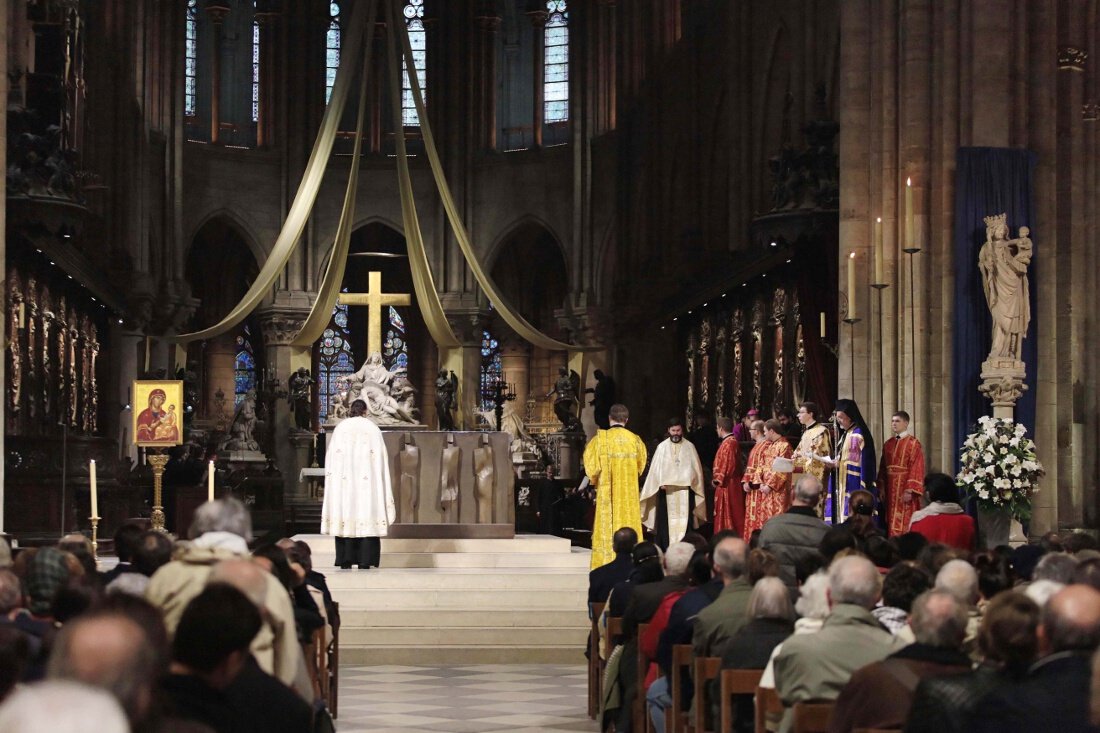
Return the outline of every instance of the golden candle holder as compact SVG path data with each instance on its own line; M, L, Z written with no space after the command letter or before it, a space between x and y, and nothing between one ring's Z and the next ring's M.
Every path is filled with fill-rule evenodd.
M165 532L165 516L162 504L162 488L163 476L169 456L159 453L147 455L147 462L152 467L154 482L154 492L151 522L152 529L159 532Z
M101 518L98 515L89 517L91 524L91 541L93 557L98 566L98 524Z

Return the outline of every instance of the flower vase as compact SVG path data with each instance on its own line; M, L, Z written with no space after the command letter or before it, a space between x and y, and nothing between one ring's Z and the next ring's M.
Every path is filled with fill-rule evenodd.
M1009 544L1011 529L1012 516L1011 511L1005 508L989 508L978 506L978 524L980 535L980 545L985 549L992 549L998 546Z

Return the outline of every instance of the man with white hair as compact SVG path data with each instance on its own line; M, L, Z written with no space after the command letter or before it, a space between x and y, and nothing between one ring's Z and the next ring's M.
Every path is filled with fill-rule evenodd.
M820 542L828 530L828 526L818 517L817 508L821 502L823 487L821 481L813 474L803 474L798 478L792 491L791 507L784 513L771 518L764 526L760 535L759 547L775 555L781 564L780 576L789 589L797 588L795 569L799 562L813 555L817 555Z
M950 593L967 609L968 621L963 647L974 661L979 661L978 656L977 637L981 619L977 604L981 597L977 572L971 564L964 560L954 559L945 563L936 576L933 589ZM907 643L912 643L916 641L913 629L911 624L898 632L898 637Z
M722 646L749 621L747 610L752 588L746 576L748 546L742 539L730 537L720 542L714 550L713 565L715 573L721 576L724 586L718 598L698 614L693 633L693 649L696 657L721 656Z
M83 733L93 728L98 733L130 733L131 728L120 705L110 693L78 682L55 680L34 684L15 691L0 708L0 733Z
M966 631L968 606L946 590L930 590L914 599L908 622L917 641L881 661L873 663L857 671L839 695L830 723L830 731L841 732L856 729L901 729L907 720L917 686L922 679L964 673L970 671L970 660L961 648Z
M795 635L786 640L774 661L776 689L785 709L779 733L789 733L793 725L792 707L799 702L835 700L856 670L877 661L902 648L905 644L880 626L871 614L881 595L881 575L869 560L861 556L847 556L835 560L830 567L827 595L831 610L820 631L810 635Z
M672 592L681 591L688 587L687 571L695 546L685 542L675 542L670 544L663 558L665 577L660 581L639 585L634 591L623 614L623 632L629 638L635 635L639 624L648 623L666 596Z
M210 581L215 566L224 561L250 559L248 543L252 535L251 518L243 503L230 498L205 503L196 510L189 532L191 541L176 558L153 574L146 592L146 599L162 610L169 635L173 635L187 605ZM264 573L263 582L266 587L263 605L265 623L253 641L251 650L262 669L296 690L307 700L312 700L312 687L309 682L296 632L294 613L288 592L272 574Z

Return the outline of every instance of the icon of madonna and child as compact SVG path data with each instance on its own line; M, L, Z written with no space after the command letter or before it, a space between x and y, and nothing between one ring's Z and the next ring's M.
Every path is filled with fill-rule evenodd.
M183 404L183 383L179 381L147 381L137 380L133 385L134 405L147 405L135 414L133 427L134 443L143 446L172 446L182 444L182 433L179 421L180 410L179 406Z

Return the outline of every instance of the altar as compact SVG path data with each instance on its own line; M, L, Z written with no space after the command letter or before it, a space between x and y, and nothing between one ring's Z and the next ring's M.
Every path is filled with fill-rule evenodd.
M514 474L510 449L510 436L503 432L411 430L382 426L397 515L396 523L390 527L389 536L395 538L453 539L462 538L493 539L511 538L515 535Z

